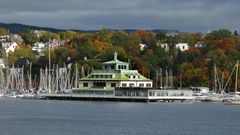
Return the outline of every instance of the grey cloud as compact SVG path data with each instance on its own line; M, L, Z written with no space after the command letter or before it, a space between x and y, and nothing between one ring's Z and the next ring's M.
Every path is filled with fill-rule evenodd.
M8 1L0 0L0 22L19 23L23 23L32 25L47 26L66 29L71 28L88 30L89 29L101 29L102 27L119 28L123 29L128 28L163 29L177 29L183 31L203 31L209 29L225 28L234 29L239 29L238 23L240 22L239 7L240 1L236 0L161 0L40 0L6 0Z

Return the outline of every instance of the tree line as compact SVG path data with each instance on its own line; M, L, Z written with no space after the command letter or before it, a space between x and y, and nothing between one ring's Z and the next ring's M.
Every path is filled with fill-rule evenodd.
M105 28L95 33L87 32L82 32L68 31L57 33L48 32L48 31L41 32L39 36L36 35L33 30L27 30L21 33L22 36L25 42L25 46L18 47L15 52L9 55L8 60L10 65L14 64L22 57L28 57L32 59L33 68L47 67L48 63L48 51L45 51L43 56L37 57L37 53L32 51L31 48L35 42L48 42L53 39L64 40L65 44L51 50L51 64L62 66L71 63L78 63L84 67L96 69L100 68L102 62L113 59L113 52L117 50L120 61L130 62L131 69L137 69L141 74L154 80L159 76L159 70L163 71L162 76L165 80L165 71L173 70L172 71L174 86L179 88L180 84L180 80L182 80L182 87L199 86L207 86L214 87L214 72L220 76L224 83L226 82L232 69L240 57L240 37L236 31L232 33L230 30L224 29L216 30L206 34L198 33L181 33L170 36L163 32L158 32L156 33L143 30L134 31L129 33L121 30L111 30ZM189 49L185 51L180 50L175 47L176 43L188 43ZM160 45L165 43L169 46L169 50L167 51ZM146 46L142 51L139 44L145 44ZM233 87L233 79L230 83L229 88ZM6 34L1 28L0 31L1 35ZM200 46L195 46L198 42ZM214 69L215 66L217 70Z

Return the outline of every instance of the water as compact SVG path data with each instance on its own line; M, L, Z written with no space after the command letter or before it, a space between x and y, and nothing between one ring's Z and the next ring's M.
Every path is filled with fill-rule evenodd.
M112 102L65 101L32 100L10 99L0 99L0 134L3 135L240 135L240 106L230 106L221 104L207 103L195 103L191 104L181 103L134 103Z

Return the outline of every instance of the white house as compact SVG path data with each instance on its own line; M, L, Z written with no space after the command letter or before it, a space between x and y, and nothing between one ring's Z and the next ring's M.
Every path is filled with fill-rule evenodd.
M204 42L198 41L195 45L195 47L199 48L203 48L204 46Z
M9 53L16 51L15 50L18 46L19 45L15 42L11 43L8 43L7 46L5 46L6 57L7 55L8 57ZM5 45L6 45L6 44L5 43Z
M41 42L38 42L33 44L34 45L32 49L34 51L41 52L45 50L45 44Z
M189 49L189 47L188 43L178 43L177 45L176 43L176 48L180 49L181 51L185 51Z
M139 46L140 46L140 50L143 51L144 51L147 46L145 45L147 44L144 44L140 43Z

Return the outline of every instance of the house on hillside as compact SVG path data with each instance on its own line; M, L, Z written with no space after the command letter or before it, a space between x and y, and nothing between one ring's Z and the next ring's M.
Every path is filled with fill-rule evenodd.
M205 46L204 42L200 41L198 41L195 45L195 47L199 48L203 48Z
M139 46L140 46L140 50L143 51L147 48L146 44L144 44L140 43Z
M9 53L13 53L15 50L19 45L15 42L4 42L6 43L2 43L2 47L4 48L7 58L9 55Z
M32 49L33 51L37 51L38 53L43 52L46 48L46 47L45 43L39 42L35 43L34 42Z
M177 45L176 43L176 48L181 49L179 50L184 51L189 50L189 46L188 43L178 43Z
M8 40L11 42L16 42L19 46L20 44L20 46L25 44L23 38L22 40L22 36L18 34L12 34L10 35Z

